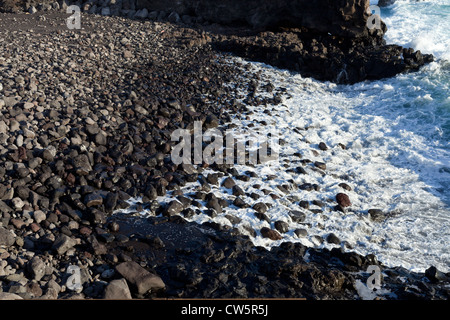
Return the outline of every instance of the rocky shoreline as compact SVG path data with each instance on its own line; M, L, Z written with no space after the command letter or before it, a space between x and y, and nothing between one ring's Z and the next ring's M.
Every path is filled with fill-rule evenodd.
M425 274L414 273L401 268L387 268L372 255L363 256L340 249L320 250L288 242L270 251L253 245L248 236L214 223L194 224L183 218L195 213L189 205L196 201L208 199L211 209L230 205L223 199L215 199L210 192L211 186L227 179L252 179L235 174L232 166L203 166L175 165L169 160L173 143L169 136L176 128L191 128L193 121L202 121L204 129L225 127L235 115L249 117L246 105L236 102L241 91L246 92L245 102L247 106L279 103L278 91L265 100L255 96L257 78L243 81L241 67L225 62L228 56L217 51L217 45L229 40L225 29L209 25L202 28L187 27L167 21L133 20L127 18L83 15L83 30L69 31L65 25L66 14L49 10L32 14L1 14L0 97L0 178L0 299L117 299L167 297L195 298L300 297L311 299L361 299L357 283L366 283L368 265L377 265L383 270L383 299L448 299L449 275L430 267ZM82 288L72 291L67 285L70 265L79 266ZM178 191L183 185L202 180L202 191L192 199ZM165 206L156 200L169 193L177 197L182 205ZM147 218L114 212L121 209L138 212L146 209L153 213ZM141 196L144 204L131 207L127 200ZM202 175L205 169L216 170L215 175ZM276 230L268 230L268 234L277 235ZM246 190L235 190L237 196ZM238 84L233 90L228 83ZM264 208L254 208L261 214Z

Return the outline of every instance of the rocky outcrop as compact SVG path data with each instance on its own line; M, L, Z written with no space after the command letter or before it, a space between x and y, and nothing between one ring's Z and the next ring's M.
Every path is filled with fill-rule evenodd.
M254 28L297 27L305 27L309 29L341 36L361 36L367 34L366 23L368 16L367 9L369 5L369 0L348 0L344 1L326 0L282 0L278 1L266 0L250 0L246 1L236 0L197 0L193 1L167 0L137 0L137 7L152 10L176 11L180 14L193 14L211 22L227 25L248 25Z
M381 35L372 35L356 38L348 38L331 36L302 28L284 30L280 32L273 32L267 31L252 35L238 36L234 34L220 37L214 44L217 49L235 54L250 60L263 62L279 68L292 70L300 73L306 77L312 77L318 80L335 82L341 84L351 84L366 80L376 80L394 76L399 73L417 70L426 63L433 60L433 56L396 45L386 45Z

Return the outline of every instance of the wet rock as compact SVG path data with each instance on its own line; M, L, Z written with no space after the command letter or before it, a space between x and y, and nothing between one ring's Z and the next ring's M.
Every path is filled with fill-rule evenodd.
M266 227L262 227L260 231L263 238L268 238L272 240L281 240L282 238L282 236L275 230Z
M314 163L315 167L320 168L318 169L326 170L326 164L322 162L317 161L315 162Z
M324 151L328 150L328 149L327 145L323 142L320 142L318 146L320 150Z
M340 183L339 186L340 187L348 191L351 191L352 189L348 184L344 183Z
M306 237L308 234L307 230L302 228L297 228L299 229L294 230L295 235L300 238Z
M232 194L235 196L244 196L245 194L244 190L239 186L238 185L234 185L232 188Z
M169 216L175 215L181 213L181 212L184 208L183 204L180 202L176 200L174 200L170 202L167 208L166 213Z
M334 233L330 233L327 237L326 240L328 243L333 244L340 244L341 241L340 240Z
M344 208L347 207L351 206L351 203L348 195L343 193L338 193L336 196L336 200L339 206L344 207Z
M378 222L382 222L386 217L382 210L378 209L369 209L368 212L372 221Z
M379 0L377 5L381 7L384 7L389 6L394 4L396 0Z
M431 282L436 283L440 281L449 281L450 279L447 275L437 269L436 267L432 266L425 271L425 275Z
M266 204L261 202L259 202L255 204L251 207L258 213L263 214L267 212L268 208Z
M107 213L112 213L115 209L117 205L117 202L119 199L118 193L114 192L108 192L104 200L104 206Z
M239 208L245 208L250 206L242 199L243 198L238 197L237 196L233 202L233 205Z
M301 223L305 221L306 217L306 214L300 211L294 210L293 210L289 212L289 215L293 222Z
M228 189L232 189L236 184L234 180L230 177L228 177L222 182L222 186Z
M207 201L206 206L208 208L215 210L216 213L222 213L222 207L219 202L219 199L216 198L212 198Z
M276 221L274 225L276 230L280 232L281 233L285 233L289 231L289 224L287 222L283 221Z

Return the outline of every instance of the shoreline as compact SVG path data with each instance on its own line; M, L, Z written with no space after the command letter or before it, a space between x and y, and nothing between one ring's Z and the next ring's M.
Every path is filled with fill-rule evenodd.
M246 237L212 223L204 226L189 224L177 214L141 220L142 225L132 225L133 217L126 221L114 221L113 211L126 205L128 198L141 194L155 212L167 210L152 200L201 176L190 167L175 167L168 160L170 132L180 123L187 125L194 119L202 119L205 126L218 127L229 122L233 114L242 113L246 106L228 101L235 92L223 85L238 80L235 67L213 62L224 57L210 49L207 34L177 27L167 23L135 22L120 18L86 17L87 22L98 32L86 32L68 41L64 34L39 31L44 40L58 39L63 52L70 52L77 62L63 61L73 71L67 76L63 68L49 63L61 57L50 42L31 54L47 64L48 70L35 70L10 52L0 64L12 77L3 86L3 91L21 95L22 100L6 99L2 111L6 137L2 153L4 169L0 238L5 248L0 253L2 263L0 277L3 297L32 299L101 298L108 292L107 297L123 298L180 297L289 297L298 295L312 299L361 299L355 286L355 272L359 272L363 283L368 265L379 265L388 276L382 284L399 299L412 297L429 299L449 297L445 287L449 280L432 282L446 276L431 268L426 275L382 266L371 256L364 257L350 252L309 249L300 244L286 243L272 251L253 246ZM69 264L79 265L82 271L83 290L78 292L65 289ZM182 248L176 247L177 239L170 240L172 227L188 234L188 244ZM66 88L74 87L73 95L62 95L53 90L57 77ZM144 47L148 28L163 39ZM14 41L27 41L27 31L5 36ZM404 290L403 276L422 290ZM263 102L249 92L246 103L258 105ZM140 233L140 228L145 231L150 225L162 228L153 234ZM208 184L215 184L220 176L211 176L203 185L207 194ZM36 77L20 77L20 64ZM17 59L16 70L7 70L11 59ZM214 170L227 176L231 168L221 167ZM134 273L145 272L145 277L137 281ZM275 93L266 103L278 102ZM140 60L148 53L153 59ZM102 84L108 88L114 92L104 92ZM64 109L65 104L72 104L69 111ZM55 15L60 23L64 15ZM148 62L144 73L142 61ZM165 97L155 101L156 94ZM92 84L88 75L98 82ZM147 125L151 136L145 135ZM309 262L303 258L308 251ZM49 79L48 72L57 76Z

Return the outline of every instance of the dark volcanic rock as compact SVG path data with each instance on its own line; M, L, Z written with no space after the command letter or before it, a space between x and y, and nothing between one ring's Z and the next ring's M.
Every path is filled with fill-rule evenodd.
M261 202L257 202L259 203L254 204L252 207L256 212L262 214L266 213L268 209L266 204Z
M228 189L232 189L236 184L234 180L230 177L228 177L222 182L222 186Z
M384 220L386 217L382 210L378 209L369 209L368 212L372 220L376 222L380 222Z
M275 230L266 227L262 227L260 231L262 236L265 238L268 238L272 240L281 240L282 238L282 236Z
M449 281L450 279L447 275L437 269L436 267L432 266L425 271L425 275L430 281L434 282L445 281Z
M191 12L211 22L227 25L246 24L255 28L271 28L283 26L296 27L301 26L321 32L329 33L344 36L358 36L367 32L365 28L368 15L366 10L370 1L362 0L349 0L344 3L325 0L318 0L313 3L307 0L276 1L264 0L255 0L241 1L237 0L217 1L212 0L178 1L173 0L161 1L139 0L138 5L153 10L172 10L177 11L181 14Z
M289 231L289 224L287 222L283 221L276 221L274 225L276 230L277 230L282 233L285 233Z

